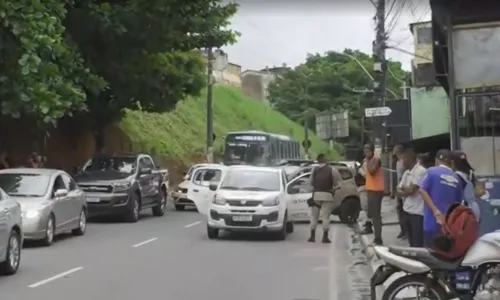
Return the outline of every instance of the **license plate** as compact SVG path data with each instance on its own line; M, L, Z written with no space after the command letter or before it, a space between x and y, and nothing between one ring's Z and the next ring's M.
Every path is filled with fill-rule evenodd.
M234 216L232 217L233 221L242 222L251 222L252 220L252 216L244 215L240 216Z
M89 202L96 203L100 202L100 198L94 197L86 197L86 201Z

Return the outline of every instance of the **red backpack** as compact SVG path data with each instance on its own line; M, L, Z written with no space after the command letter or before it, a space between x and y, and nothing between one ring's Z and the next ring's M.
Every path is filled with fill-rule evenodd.
M449 260L453 260L461 258L465 255L468 250L475 242L478 238L479 234L479 223L475 215L471 209L460 203L451 206L446 214L445 221L441 228L442 235L435 239L433 250L442 257Z

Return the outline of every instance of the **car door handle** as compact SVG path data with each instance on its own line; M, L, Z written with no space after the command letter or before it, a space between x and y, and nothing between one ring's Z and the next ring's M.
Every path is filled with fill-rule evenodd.
M199 192L199 190L197 189L193 189L193 192Z

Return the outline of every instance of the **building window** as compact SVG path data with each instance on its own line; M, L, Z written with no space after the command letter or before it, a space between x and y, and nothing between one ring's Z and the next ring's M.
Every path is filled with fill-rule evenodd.
M432 38L432 28L430 27L422 27L417 29L417 43L420 44L431 44L433 43Z

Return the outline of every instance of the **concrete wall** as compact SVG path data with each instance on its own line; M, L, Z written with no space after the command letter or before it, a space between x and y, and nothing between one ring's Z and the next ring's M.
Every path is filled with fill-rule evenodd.
M231 63L229 63L225 69L221 72L222 71L215 71L214 70L213 75L217 83L221 83L228 84L239 87L241 87L242 83L241 76L241 66Z
M267 96L268 95L267 88L270 83L275 80L275 74L258 71L251 71L249 70L242 73L241 76L242 85L241 86L242 90L246 95L255 99L263 102L268 103Z
M421 88L411 88L411 103L412 125L412 135L413 139L420 139L449 132L450 127L449 108L448 96L442 87L436 87L428 90Z
M421 64L428 63L432 62L433 56L432 45L432 41L426 42L419 41L422 37L419 36L419 29L431 29L432 27L431 22L424 22L420 23L416 23L411 26L413 32L414 52L416 55L413 60L414 66Z
M465 152L470 163L474 168L477 175L485 176L498 175L500 171L500 137L485 136L481 137L477 137L461 138L461 149Z

